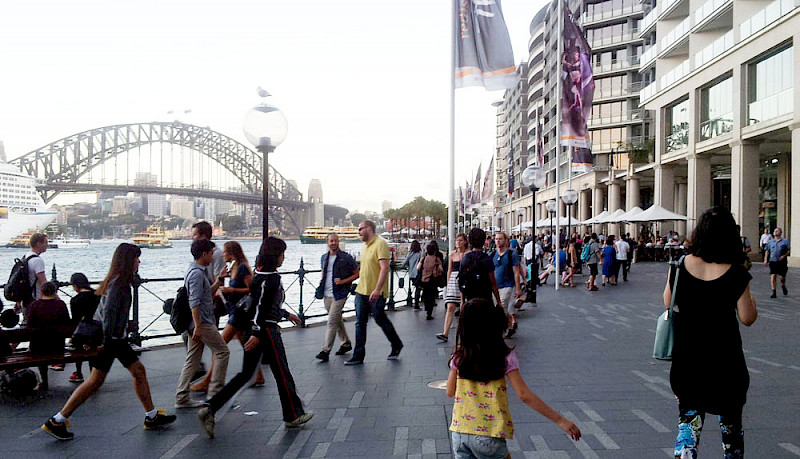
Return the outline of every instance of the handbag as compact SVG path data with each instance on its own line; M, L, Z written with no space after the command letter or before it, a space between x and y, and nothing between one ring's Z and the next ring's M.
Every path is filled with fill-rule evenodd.
M84 345L88 345L92 347L97 347L101 345L103 341L103 330L102 323L99 321L89 319L87 320L81 320L78 324L72 336L72 343L76 348L81 349Z
M671 299L669 308L660 315L657 321L653 352L653 358L660 360L671 360L674 343L674 313L675 299L677 294L678 280L680 271L680 267L684 259L683 255L677 263L673 283Z

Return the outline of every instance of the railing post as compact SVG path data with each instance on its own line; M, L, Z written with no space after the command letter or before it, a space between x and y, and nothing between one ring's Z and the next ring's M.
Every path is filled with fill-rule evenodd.
M54 263L52 268L51 275L51 281L55 283L57 283L58 282L57 277L57 272L55 263Z
M395 311L394 290L394 272L395 252L391 251L390 257L389 272L389 300L387 306L387 310L391 311Z
M410 277L407 277L408 282L406 283L407 295L406 302L406 306L410 308L412 305L412 288L413 286ZM408 276L409 271L406 271L406 276Z
M129 330L132 341L138 346L141 346L142 341L139 332L139 287L142 282L141 277L137 274L135 274L132 284L133 289L132 304L132 312L133 318L132 320L133 330Z
M301 256L300 266L297 272L299 279L300 291L299 296L299 300L298 315L302 322L301 326L305 328L305 321L303 301L303 290L304 278L306 271L304 267L304 260Z

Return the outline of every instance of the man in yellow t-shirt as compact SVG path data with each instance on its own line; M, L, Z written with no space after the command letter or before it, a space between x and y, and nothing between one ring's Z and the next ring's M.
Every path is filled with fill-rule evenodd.
M365 356L365 350L368 319L371 314L390 342L392 350L387 359L394 360L399 356L403 344L391 322L385 314L385 304L388 297L389 251L387 242L376 234L376 227L374 222L366 220L358 226L360 238L365 244L361 254L360 267L360 280L355 292L356 328L355 346L352 358L344 363L348 365L355 365L362 364Z

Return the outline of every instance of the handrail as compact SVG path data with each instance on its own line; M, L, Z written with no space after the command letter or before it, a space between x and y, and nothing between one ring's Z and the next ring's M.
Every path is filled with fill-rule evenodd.
M166 314L162 311L146 326L141 329L139 325L141 300L139 294L141 289L148 293L160 302L164 302L164 298L147 287L148 284L156 284L170 282L184 282L184 277L140 278L137 273L132 284L133 290L131 310L131 317L129 321L129 337L132 343L140 347L143 341L148 340L178 336L176 332L141 335ZM306 305L304 303L304 288L308 274L322 273L322 269L305 269L304 259L302 257L298 270L278 272L280 275L291 276L298 276L284 288L286 292L298 283L298 303L295 307L284 300L284 305L291 311L296 313L302 322L301 327L305 327L307 319L327 316L327 313L311 314L306 314L307 309L316 302L316 298ZM408 270L400 269L397 265L394 252L391 252L390 269L390 294L387 303L387 310L395 310L396 304L395 297L397 293L406 292L406 305L410 307L411 299L411 290L408 278ZM54 263L51 273L51 282L55 283L61 293L68 297L73 297L70 293L61 288L72 286L70 282L59 281L57 270ZM405 272L402 276L398 277L398 287L395 289L395 279L399 272ZM101 284L101 280L89 280L90 285ZM355 308L345 308L342 312L353 312ZM1 290L6 284L0 284Z

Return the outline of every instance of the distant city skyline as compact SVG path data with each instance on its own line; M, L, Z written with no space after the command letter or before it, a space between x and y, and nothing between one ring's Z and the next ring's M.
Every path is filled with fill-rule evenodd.
M0 51L5 63L0 79L0 136L10 160L58 139L88 129L122 123L175 120L208 127L246 143L241 130L245 112L259 102L254 89L260 85L274 95L271 102L285 112L289 126L288 138L270 157L270 163L286 177L299 182L301 191L315 177L325 180L325 201L353 209L379 210L383 200L407 202L418 196L447 201L450 23L450 2L405 1L402 8L380 2L359 1L344 8L334 2L254 2L233 0L224 4L196 2L148 2L87 0L78 4L53 1L35 2L2 2L0 12L5 20L0 33ZM486 92L481 88L468 88L457 91L457 184L472 176L481 161L487 164L494 151L495 127L493 101L502 98L502 92ZM544 2L506 1L502 3L518 62L527 59L528 24Z

